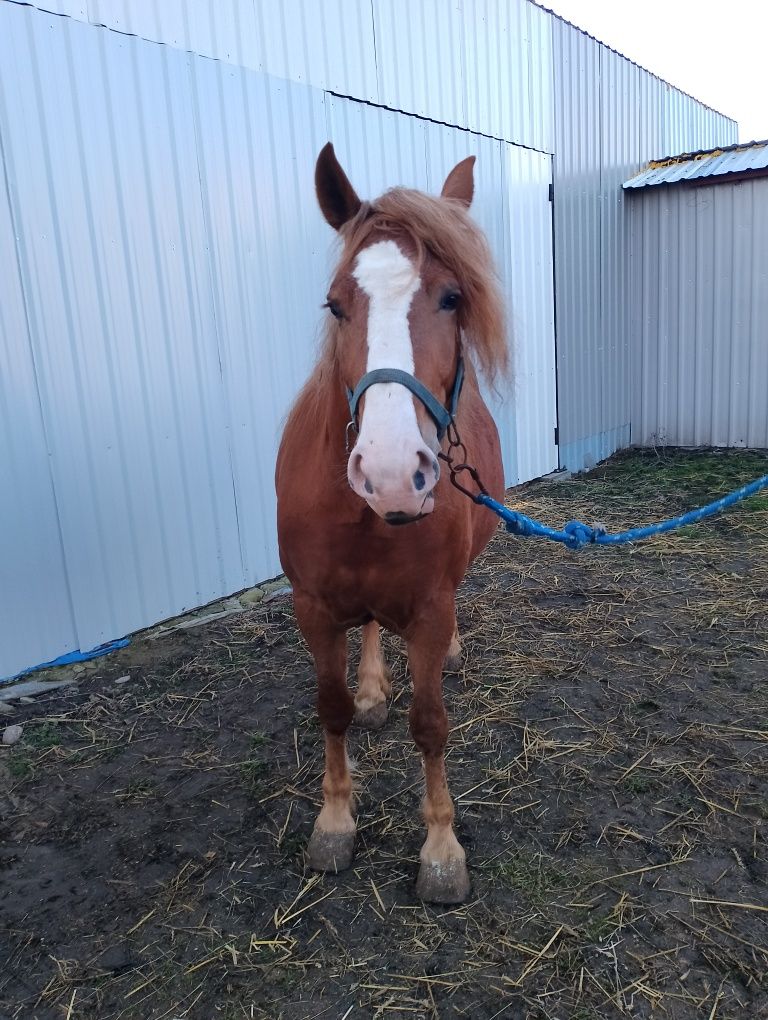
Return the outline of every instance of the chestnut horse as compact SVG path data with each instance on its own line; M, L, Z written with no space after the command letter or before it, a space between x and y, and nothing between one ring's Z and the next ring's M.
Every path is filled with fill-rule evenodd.
M470 889L464 851L453 831L454 813L443 758L449 729L442 694L442 666L461 662L454 596L469 564L484 549L496 527L496 517L461 494L440 471L439 456L451 410L462 439L490 494L502 500L505 489L497 430L479 391L475 365L490 379L508 365L503 314L487 242L467 212L472 200L474 156L461 161L447 177L439 199L403 187L390 190L375 202L361 202L328 143L318 157L315 180L318 203L328 223L339 232L343 251L328 294L329 325L320 359L287 419L276 466L280 560L293 588L296 618L316 664L318 711L325 738L324 800L309 845L309 866L318 871L340 871L351 864L355 832L351 781L346 749L346 731L352 722L375 728L386 722L390 678L381 653L379 625L405 638L413 688L409 730L423 757L426 782L424 809L427 833L416 890L423 900L446 903L464 901ZM346 679L348 629L363 625L357 694L352 698Z

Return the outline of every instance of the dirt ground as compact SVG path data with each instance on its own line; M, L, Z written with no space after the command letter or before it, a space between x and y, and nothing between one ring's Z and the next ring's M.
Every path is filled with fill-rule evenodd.
M0 724L24 723L23 740L0 752L0 1017L18 1020L137 1020L429 1018L592 1020L615 1017L738 1020L768 1017L768 684L768 496L759 496L715 521L634 547L572 551L499 533L460 591L459 610L466 651L464 670L444 679L452 725L449 774L473 883L472 899L460 908L424 907L413 896L420 842L421 763L406 732L409 691L403 647L392 638L387 645L397 683L386 729L351 735L359 800L359 838L354 870L334 878L307 872L303 852L317 808L322 761L311 667L286 596L209 626L133 645L96 663L73 689L18 706ZM579 479L555 484L537 483L509 494L513 504L556 525L574 516L616 529L677 513L768 471L766 454L625 455Z

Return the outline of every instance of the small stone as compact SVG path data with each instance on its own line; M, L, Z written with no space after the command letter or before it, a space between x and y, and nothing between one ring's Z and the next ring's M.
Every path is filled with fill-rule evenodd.
M131 678L130 675L125 675L118 678L114 681L117 684L123 684L129 682Z
M239 596L239 600L242 605L253 605L263 601L265 593L262 587L254 587L244 592Z
M266 594L269 595L278 593L282 594L287 591L292 591L286 577L282 577L270 582L266 583L260 586Z
M14 709L11 705L4 702L0 701L0 715L14 715Z
M222 607L225 612L230 613L235 613L242 612L243 606L238 598L231 598L226 600L225 600Z
M284 585L277 587L270 591L265 596L264 601L267 602L287 596L292 593L292 588L288 585Z
M2 737L2 743L5 745L13 745L19 741L23 732L23 727L20 725L10 725L5 728Z

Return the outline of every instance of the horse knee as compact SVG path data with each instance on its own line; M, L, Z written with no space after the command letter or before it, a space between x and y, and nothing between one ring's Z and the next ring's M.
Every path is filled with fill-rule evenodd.
M410 732L416 745L423 754L428 757L435 757L443 754L447 741L449 729L447 713L441 699L437 702L423 703L415 697L409 713Z
M345 683L341 686L326 684L321 681L318 688L317 707L319 720L326 731L336 735L344 735L351 724L354 714L354 700Z

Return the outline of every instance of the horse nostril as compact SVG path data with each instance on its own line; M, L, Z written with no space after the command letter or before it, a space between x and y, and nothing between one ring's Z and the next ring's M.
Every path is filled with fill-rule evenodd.
M364 483L364 488L367 493L372 495L374 493L374 489L369 479L365 476Z
M413 483L416 490L419 491L423 490L426 484L426 480L424 475L421 470L417 470L413 476Z

